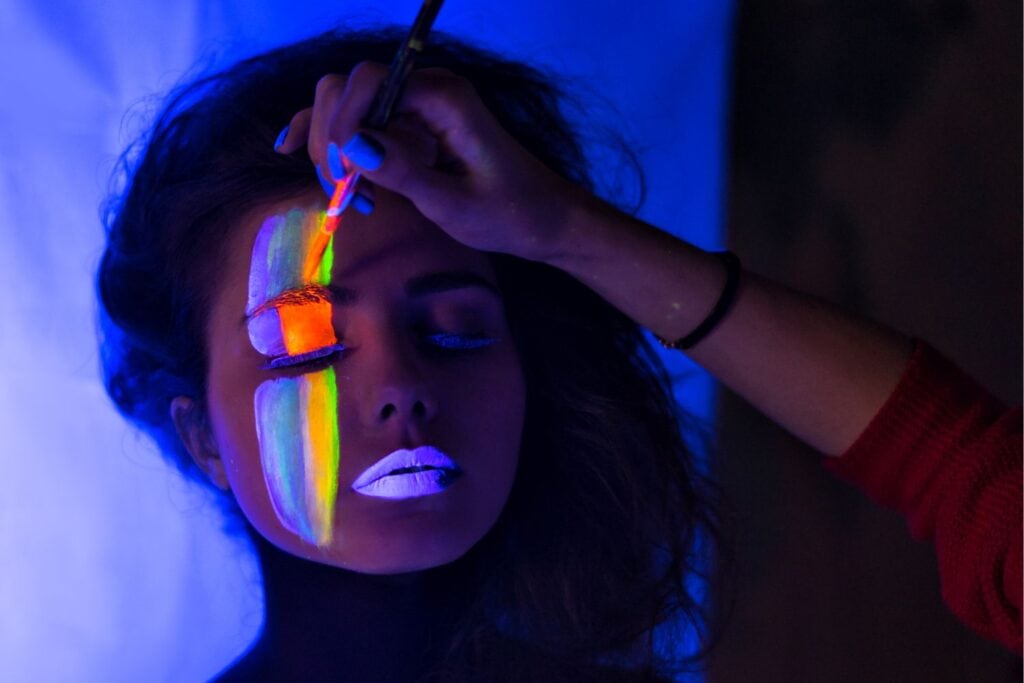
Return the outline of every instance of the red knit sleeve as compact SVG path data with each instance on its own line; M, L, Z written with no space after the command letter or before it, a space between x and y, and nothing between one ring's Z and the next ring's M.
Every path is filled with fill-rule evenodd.
M913 538L932 541L937 555L943 599L955 615L977 632L1022 654L1022 529L1024 490L1022 479L1022 408L1008 408L928 344L918 340L901 380L891 396L847 452L823 461L825 469L864 490L874 501L904 514Z

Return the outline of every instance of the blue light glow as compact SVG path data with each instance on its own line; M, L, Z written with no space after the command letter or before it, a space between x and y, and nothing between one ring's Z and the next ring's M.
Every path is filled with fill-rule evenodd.
M0 284L5 292L0 327L0 356L6 360L0 390L3 475L0 488L0 681L202 681L246 648L259 629L262 603L251 555L221 534L215 509L171 472L144 438L136 436L109 404L99 380L92 279L103 238L98 213L114 158L146 121L124 113L145 97L162 94L197 62L223 64L313 33L341 18L337 4L226 0L141 3L124 0L7 0L0 16L0 142ZM502 2L449 0L435 27L579 77L620 113L608 125L625 130L648 174L649 194L640 216L703 247L721 247L724 89L732 2L662 0L623 7L620 2ZM672 374L694 373L678 391L685 405L699 416L711 415L711 382L679 354L665 355ZM360 0L341 4L362 23L389 21L408 24L420 0L385 3Z

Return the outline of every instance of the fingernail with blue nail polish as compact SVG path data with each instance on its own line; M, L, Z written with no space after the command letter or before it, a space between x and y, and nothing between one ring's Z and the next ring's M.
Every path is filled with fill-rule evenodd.
M367 170L372 171L380 167L384 157L384 150L379 142L362 133L356 133L346 144L343 150L345 156L357 165Z
M315 166L318 179L322 187L328 196L329 197L333 197L334 188L334 184L327 180L322 173L319 165Z
M368 198L357 193L352 200L352 205L356 210L365 215L371 214L374 209L374 202Z
M277 150L280 148L288 134L290 128L290 124L284 127L279 134L276 139L274 145L274 149Z
M328 147L327 156L328 164L333 176L338 179L345 177L345 171L338 146L334 142L330 142Z

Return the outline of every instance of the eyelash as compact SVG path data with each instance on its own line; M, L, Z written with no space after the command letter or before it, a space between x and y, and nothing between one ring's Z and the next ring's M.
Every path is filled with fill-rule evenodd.
M340 344L335 344L294 356L281 356L273 358L263 365L262 369L267 370L285 369L295 367L302 367L325 366L346 348Z
M498 342L501 338L492 338L481 332L464 334L439 332L425 335L425 339L439 340L434 345L434 351L444 354L469 353L486 347ZM326 366L333 362L336 357L348 349L342 344L336 344L303 354L292 356L282 356L272 359L263 365L262 369L269 370L289 369L297 367L315 369ZM455 340L455 344L451 344L449 340Z

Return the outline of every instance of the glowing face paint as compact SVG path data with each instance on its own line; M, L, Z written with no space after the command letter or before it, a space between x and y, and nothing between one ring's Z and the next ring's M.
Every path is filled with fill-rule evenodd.
M337 394L334 369L329 367L323 370L292 378L280 378L263 382L255 391L255 412L262 467L272 503L282 525L318 547L328 544L332 539L333 510L337 492L337 475L339 456L339 445L336 414Z
M312 544L324 547L332 538L340 448L337 424L337 387L332 366L302 375L265 381L257 388L254 398L257 433L264 476L274 510L283 526ZM314 356L337 347L328 290L333 262L333 237L324 230L326 213L294 209L285 215L269 217L261 227L253 250L246 312L249 338L255 350L271 358L270 366L289 364L289 358Z
M254 246L250 272L247 309L249 338L255 349L266 356L299 355L336 342L331 321L331 306L324 285L329 284L333 257L333 239L320 229L325 217L323 213L294 209L284 216L271 216L261 227Z

